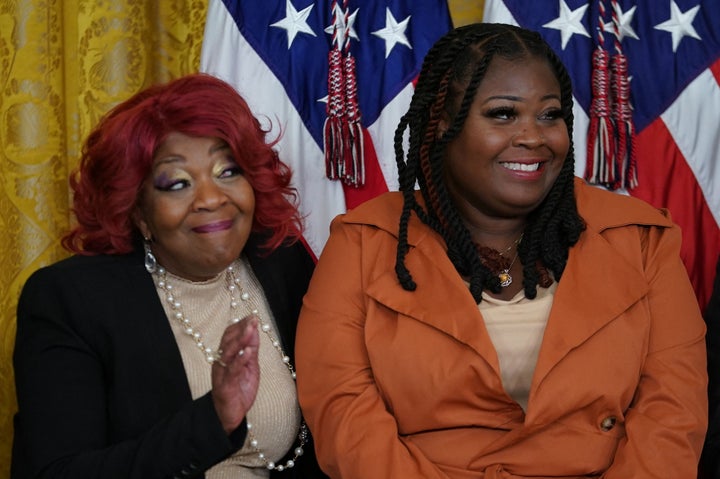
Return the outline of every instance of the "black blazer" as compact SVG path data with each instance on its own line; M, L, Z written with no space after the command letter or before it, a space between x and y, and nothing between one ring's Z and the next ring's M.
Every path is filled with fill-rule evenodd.
M127 255L105 256L74 256L34 273L25 284L19 301L14 362L18 407L12 457L11 478L136 479L205 477L203 472L238 449L246 439L244 423L230 438L223 431L209 393L193 402L177 345L150 275L144 269L142 252ZM274 315L287 353L293 358L296 320L315 263L301 243L280 248L267 256L259 255L254 236L244 248ZM271 476L282 478L322 478L314 458L312 442L294 468Z

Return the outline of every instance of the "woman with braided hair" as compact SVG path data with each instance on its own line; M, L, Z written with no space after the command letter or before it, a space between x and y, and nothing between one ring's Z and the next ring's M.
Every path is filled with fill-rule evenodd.
M638 200L589 186L574 176L572 90L566 68L537 33L504 24L476 24L455 29L439 40L426 56L410 107L394 134L401 187L336 218L305 297L296 342L299 400L314 439L321 468L333 479L380 478L486 479L531 478L695 478L707 420L704 323L679 255L680 231L666 213Z

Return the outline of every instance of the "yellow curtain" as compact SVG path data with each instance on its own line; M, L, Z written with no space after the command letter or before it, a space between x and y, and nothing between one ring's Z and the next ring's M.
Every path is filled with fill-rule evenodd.
M116 0L105 2L93 0L61 1L33 0L0 0L0 78L2 89L0 100L0 229L0 299L0 478L8 478L12 437L12 416L16 409L11 360L15 331L15 308L20 289L32 271L68 255L59 245L59 238L70 226L68 172L77 165L81 141L97 121L111 106L153 83L167 80L198 70L207 0Z
M12 419L16 406L11 361L15 331L15 307L21 287L32 272L67 255L59 244L59 238L69 227L71 220L67 174L76 166L82 141L102 114L115 104L152 83L163 82L198 70L207 0L116 0L105 2L94 0L58 1L36 0L0 0L0 209L0 338L0 479L8 479L12 438ZM449 0L455 26L480 20L484 1Z
M485 0L448 0L449 7L454 26L460 26L481 21L485 2Z

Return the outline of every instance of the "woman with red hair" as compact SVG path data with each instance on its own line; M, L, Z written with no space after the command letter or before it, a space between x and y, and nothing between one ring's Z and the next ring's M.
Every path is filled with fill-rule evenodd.
M144 90L110 111L87 138L78 170L70 178L77 224L63 239L63 245L75 255L34 273L24 286L18 306L18 320L14 362L18 404L11 474L13 478L125 478L204 477L208 478L321 477L297 402L293 353L296 320L315 263L301 241L302 228L289 168L282 163L247 104L230 85L209 75L195 74Z

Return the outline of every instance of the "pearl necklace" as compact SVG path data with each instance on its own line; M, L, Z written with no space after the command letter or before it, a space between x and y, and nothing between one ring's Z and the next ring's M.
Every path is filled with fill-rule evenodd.
M215 361L224 366L220 358L222 351L213 349L204 342L202 333L193 327L190 320L183 312L182 305L173 292L174 288L167 280L167 271L157 264L152 273L157 279L157 287L163 291L165 300L174 312L173 318L181 323L184 333L192 338L198 348L204 355L207 362L212 365ZM259 444L252 431L253 425L246 420L247 434L250 446L267 469L281 471L294 467L297 460L304 452L303 446L307 443L309 434L306 424L302 420L298 436L299 445L294 449L292 459L288 459L284 465L269 461L260 448ZM230 295L230 307L232 312L230 323L237 323L241 321L236 312L239 305L236 296L239 290L241 301L246 302L250 301L250 294L243 291L241 281L236 275L235 267L230 265L226 270ZM273 346L278 352L284 365L288 368L293 379L296 380L296 373L289 357L285 354L279 341L273 334L271 325L261 318L257 309L253 308L251 312L258 320L262 332L267 335Z

